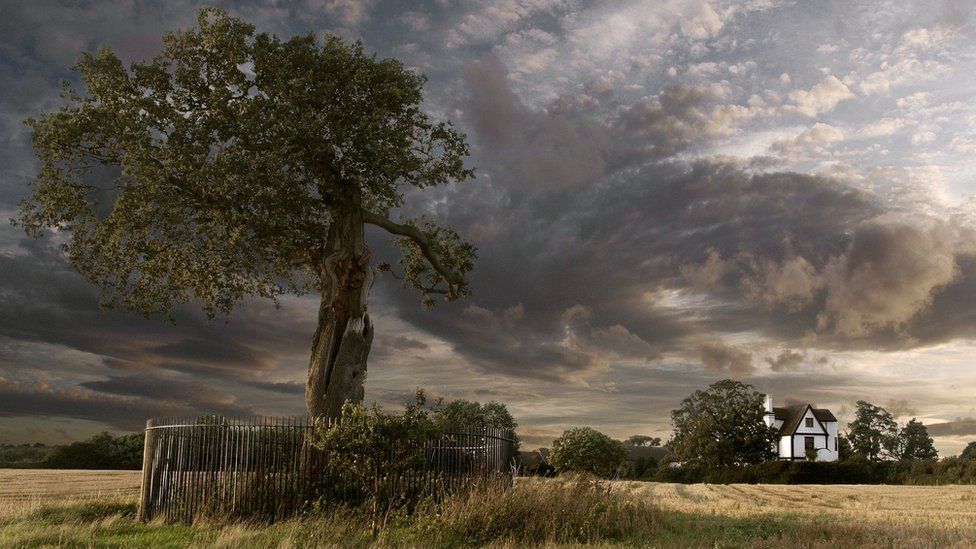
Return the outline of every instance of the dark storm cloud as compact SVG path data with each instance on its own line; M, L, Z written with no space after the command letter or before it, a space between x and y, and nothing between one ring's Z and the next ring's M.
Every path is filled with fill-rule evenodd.
M645 359L677 351L691 359L721 333L753 331L790 345L843 349L904 348L973 331L974 324L963 306L947 317L945 295L966 293L961 302L972 301L967 223L953 229L942 220L893 215L881 198L837 179L786 172L753 172L749 165L719 161L647 162L676 153L725 130L707 112L708 93L692 87L672 87L641 103L620 109L610 140L606 128L586 121L589 107L560 105L546 111L532 111L512 92L496 59L473 62L466 74L469 90L467 109L478 160L488 160L469 200L443 215L472 236L482 252L473 279L475 305L427 314L401 308L403 316L453 343L460 354L486 369L534 377L575 377L603 366L607 359ZM704 293L720 300L695 310L665 306L654 298L667 289L689 299ZM587 330L621 334L614 343L580 338L571 310L586 310ZM752 368L744 358L723 360L708 352L708 365L733 365L742 374ZM770 363L778 371L798 363L791 355L773 358ZM479 193L491 188L491 200Z
M783 371L797 366L801 364L805 358L805 355L788 349L784 349L776 357L768 357L765 359L767 363L773 371Z
M955 436L976 436L976 418L958 418L952 421L927 425L928 434L936 437Z
M754 369L751 354L739 348L719 342L703 344L700 351L701 363L708 369L721 374L726 374L737 378L750 374Z
M65 347L101 356L105 367L135 370L158 366L191 373L199 370L201 374L228 380L258 381L278 368L280 355L304 354L309 334L293 328L287 309L265 314L261 310L273 308L259 303L248 304L227 323L220 321L209 322L190 308L177 311L177 320L171 324L159 318L145 319L136 314L101 310L95 288L67 266L58 250L48 240L22 240L14 253L0 253L0 287L6 288L0 295L0 335L12 340ZM64 368L85 370L85 366L68 364Z
M535 212L530 205L500 214L502 219L478 241L482 257L473 276L474 302L460 315L456 304L430 314L403 307L402 314L455 344L457 350L476 363L511 373L534 376L571 375L587 371L602 363L597 357L617 351L618 357L646 359L666 352L685 351L690 358L713 333L759 329L782 338L799 339L816 326L816 311L764 308L760 302L744 297L740 280L753 275L760 260L780 262L800 253L821 266L851 245L849 231L881 209L870 197L829 179L797 174L749 174L737 166L704 162L690 166L658 164L621 172L579 193L560 212ZM700 312L659 303L657 293L673 288L682 297L699 290L684 276L707 264L709 255L731 258L705 277L709 291L732 300ZM588 333L600 334L581 345L580 330L568 321L575 306L585 309ZM612 345L609 340L611 330L620 335ZM501 171L506 178L518 176Z
M191 406L198 409L222 410L222 413L238 414L243 408L234 405L235 397L229 393L198 381L187 381L168 379L155 375L138 374L126 376L110 376L105 380L83 382L79 386L93 391L120 396L142 397L159 401L172 402L173 404Z
M424 351L429 350L429 346L421 341L405 336L396 336L389 344L392 348L403 351Z
M136 430L144 427L146 418L166 416L186 416L213 413L248 415L253 412L248 408L227 405L216 408L208 406L202 408L165 401L107 395L76 388L60 389L35 384L31 385L13 382L0 379L0 417L67 417L102 422L115 428L126 430Z
M525 107L506 84L504 68L493 56L470 64L464 75L469 95L468 101L470 124L475 128L474 139L483 146L482 151L495 162L518 174L518 180L504 180L514 197L543 193L555 195L593 182L604 175L604 152L610 145L609 134L598 125L570 118L569 114L554 109L548 112L535 112Z

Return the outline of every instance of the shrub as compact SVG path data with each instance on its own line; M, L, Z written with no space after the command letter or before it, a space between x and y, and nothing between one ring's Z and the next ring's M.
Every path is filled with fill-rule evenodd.
M374 536L396 508L416 502L419 494L404 493L404 485L399 482L400 476L422 468L426 459L424 448L427 441L440 436L441 431L424 407L425 401L422 391L418 391L415 403L406 406L403 414L387 414L375 405L368 408L360 404L348 402L343 406L340 420L333 425L320 424L313 431L312 444L323 451L329 467L353 493L361 494L370 508Z
M604 477L609 477L617 474L626 455L626 451L622 443L611 438L600 432L588 427L565 430L560 437L553 441L552 448L548 458L549 462L559 471L570 471L588 473Z

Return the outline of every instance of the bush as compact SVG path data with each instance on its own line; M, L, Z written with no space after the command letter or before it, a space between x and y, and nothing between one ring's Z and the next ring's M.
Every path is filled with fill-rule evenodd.
M421 470L426 461L425 442L441 436L441 429L424 407L425 401L422 391L418 391L415 403L406 406L402 414L386 414L375 404L369 408L357 403L347 402L343 407L339 421L333 425L321 424L313 431L312 445L324 451L328 466L354 494L360 494L370 507L374 535L396 509L415 503L421 495L405 493L399 477L413 470Z
M607 477L614 476L620 472L620 467L627 454L623 444L589 427L565 430L560 437L553 441L552 447L548 460L559 471L570 471L593 474L598 476Z
M86 440L59 447L52 452L43 462L45 467L59 469L106 469L139 470L142 466L144 434L140 433L123 435L114 437L106 431Z

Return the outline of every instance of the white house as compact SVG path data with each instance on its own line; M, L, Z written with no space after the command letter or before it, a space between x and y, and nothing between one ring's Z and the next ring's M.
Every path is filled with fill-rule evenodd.
M805 460L807 449L814 449L817 453L816 461L838 461L838 421L828 409L816 409L807 404L784 407L774 407L772 395L765 395L765 418L766 425L779 429L778 459L789 460Z

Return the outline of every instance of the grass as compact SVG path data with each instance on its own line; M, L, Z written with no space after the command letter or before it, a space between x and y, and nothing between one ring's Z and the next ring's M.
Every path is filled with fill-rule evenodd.
M283 547L566 547L575 545L641 547L976 547L976 487L684 485L625 482L595 482L585 479L525 479L506 492L478 489L442 502L422 505L411 515L394 515L376 540L371 537L368 516L358 509L338 508L300 519L271 524L221 524L201 520L193 525L142 524L135 520L134 496L126 479L114 478L119 485L98 482L99 473L77 471L77 486L88 481L94 490L67 498L47 486L43 495L23 483L19 493L12 489L8 470L0 474L0 547Z

